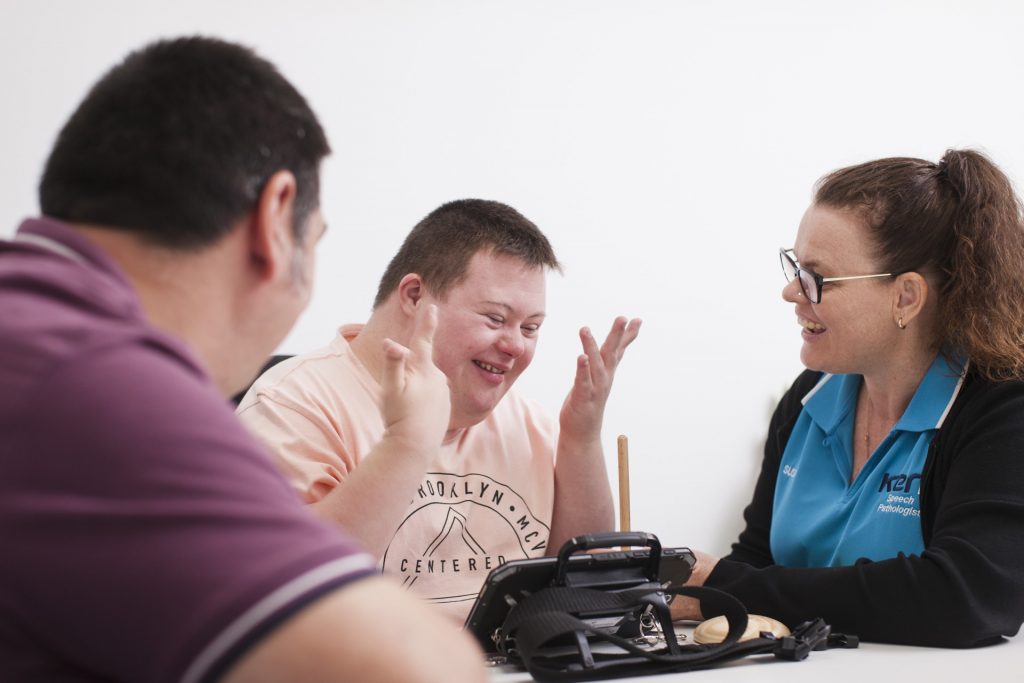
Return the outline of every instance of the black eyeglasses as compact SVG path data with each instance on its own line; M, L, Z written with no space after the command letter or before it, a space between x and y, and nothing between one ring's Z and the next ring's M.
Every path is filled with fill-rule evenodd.
M791 282L798 277L803 295L812 303L820 303L823 284L829 282L866 279L893 276L893 273L836 277L824 277L818 274L800 267L792 249L780 248L780 260L787 281Z

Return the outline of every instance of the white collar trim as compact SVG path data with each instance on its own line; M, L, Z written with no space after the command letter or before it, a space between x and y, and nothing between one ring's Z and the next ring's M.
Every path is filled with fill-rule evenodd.
M86 263L85 259L79 253L59 242L50 238L30 233L19 233L14 237L14 241L18 241L28 243L45 249L74 261L82 264Z

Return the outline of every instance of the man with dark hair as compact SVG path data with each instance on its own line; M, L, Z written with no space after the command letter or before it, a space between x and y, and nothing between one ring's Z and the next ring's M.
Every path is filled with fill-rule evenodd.
M308 300L314 248L325 227L319 211L318 175L328 141L304 99L270 64L242 47L211 39L195 38L159 42L130 55L96 83L59 135L40 184L43 218L24 221L12 242L0 242L0 534L5 551L0 567L0 680L288 681L437 681L483 679L477 653L466 637L374 571L373 560L337 529L310 516L227 406L224 398L244 385L289 329ZM381 353L388 380L382 394L382 408L396 423L388 438L430 441L448 425L447 386L430 361L437 312L424 307L404 348L392 343ZM364 627L384 614L402 622L401 657L394 656L393 642ZM424 399L435 407L424 416L412 409Z
M639 331L639 322L618 318L601 348L586 327L580 334L584 352L578 359L576 377L557 424L537 406L509 389L531 362L545 313L545 272L560 266L542 231L513 208L497 202L471 199L448 203L428 215L411 231L381 280L372 315L365 326L347 325L327 348L280 363L259 379L238 407L243 422L266 443L295 488L320 514L345 526L378 558L384 570L458 619L464 618L488 571L506 561L553 553L572 535L613 529L613 508L600 439L603 414L618 362ZM422 308L433 305L439 310L432 360L447 378L452 402L447 431L435 441L393 442L390 417L376 410L386 379L384 340L408 341Z
M330 151L324 131L300 94L269 63L226 43L197 38L157 43L132 55L97 84L63 128L48 159L39 188L42 214L70 222L128 230L159 246L188 248L209 246L231 231L235 221L255 204L268 179L278 170L288 170L296 179L294 227L298 236L319 201L319 163Z

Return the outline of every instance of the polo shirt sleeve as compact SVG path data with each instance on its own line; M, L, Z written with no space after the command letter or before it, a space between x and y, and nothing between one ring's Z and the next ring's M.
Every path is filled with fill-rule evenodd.
M291 615L329 591L375 571L373 560L335 529L314 519L280 477L259 445L241 428L228 405L193 367L153 341L139 342L92 351L46 373L28 397L3 464L0 505L4 538L11 539L0 569L0 599L13 605L20 636L48 651L50 656L112 680L197 681L214 680L255 643Z

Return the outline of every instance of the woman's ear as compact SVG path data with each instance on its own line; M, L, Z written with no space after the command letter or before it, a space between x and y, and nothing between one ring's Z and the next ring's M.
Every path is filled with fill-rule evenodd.
M895 282L895 290L893 298L893 320L901 329L905 328L920 315L928 298L929 288L928 282L921 274L914 272L909 272L898 275Z

